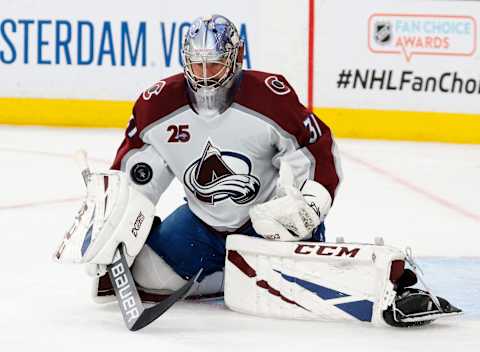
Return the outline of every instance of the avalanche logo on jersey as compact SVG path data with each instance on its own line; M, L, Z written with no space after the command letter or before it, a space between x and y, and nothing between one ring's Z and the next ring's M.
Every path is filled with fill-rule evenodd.
M237 204L246 204L255 198L258 193L260 187L260 183L259 179L251 174L252 165L250 160L244 155L234 152L222 152L209 141L208 141L201 158L198 159L191 164L184 173L184 183L189 190L201 201L212 205L223 200L230 199Z

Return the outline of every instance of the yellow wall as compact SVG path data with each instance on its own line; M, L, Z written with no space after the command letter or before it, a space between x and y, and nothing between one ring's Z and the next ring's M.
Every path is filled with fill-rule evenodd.
M316 108L314 113L331 127L336 137L398 140L431 141L459 143L480 143L480 115L402 111L393 111L328 108Z
M397 140L432 141L462 143L480 143L480 115L395 111L368 110L333 108L315 108L315 113L330 126L337 137ZM73 127L126 127L134 102L118 101L77 100L14 98L0 98L0 124L27 125L64 126Z
M0 124L61 126L74 127L126 127L133 107L133 102L117 101L83 100L59 99L5 98L0 98Z

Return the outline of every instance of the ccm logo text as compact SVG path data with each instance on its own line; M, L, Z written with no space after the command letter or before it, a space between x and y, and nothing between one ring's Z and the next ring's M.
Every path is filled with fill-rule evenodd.
M306 255L332 256L342 257L343 256L354 258L360 250L360 248L350 248L343 246L342 247L334 246L317 245L309 244L298 244L294 252L297 254Z

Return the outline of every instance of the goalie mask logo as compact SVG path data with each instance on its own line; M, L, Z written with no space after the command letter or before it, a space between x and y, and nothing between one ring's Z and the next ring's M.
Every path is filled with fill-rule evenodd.
M189 190L201 201L213 205L218 202L230 199L237 204L245 204L253 200L258 193L260 187L260 183L259 179L251 174L252 165L250 160L244 155L234 152L219 151L209 140L203 152L202 157L193 162L187 169L184 174L184 183Z

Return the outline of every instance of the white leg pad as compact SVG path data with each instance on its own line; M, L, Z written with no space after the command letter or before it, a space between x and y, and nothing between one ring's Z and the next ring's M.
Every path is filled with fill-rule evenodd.
M224 271L220 271L214 273L207 276L200 282L196 282L192 288L188 296L202 296L214 294L221 292L223 292L224 280Z
M354 321L371 322L376 325L385 325L382 314L394 301L396 292L390 278L393 261L405 261L405 252L393 247L381 245L349 243L299 242L280 242L240 235L229 235L227 239L227 258L225 268L225 303L230 309L259 316L293 319L305 319L331 321Z
M181 277L159 256L146 244L138 255L132 267L132 274L137 284L148 290L163 291L166 293L177 290L183 286L187 281ZM196 282L190 291L189 296L206 295L223 292L224 274L223 270L206 276L201 282Z
M187 281L174 272L172 268L146 244L137 256L133 266L132 267L132 274L136 282L141 286L150 289L172 291L177 290L183 286Z

